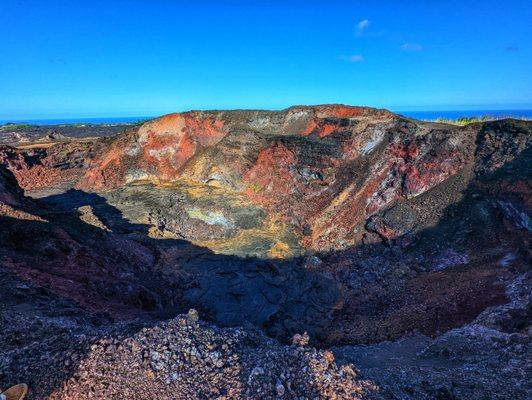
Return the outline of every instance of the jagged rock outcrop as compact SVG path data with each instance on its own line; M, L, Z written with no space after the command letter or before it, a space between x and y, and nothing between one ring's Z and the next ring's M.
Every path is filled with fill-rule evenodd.
M8 170L4 168L0 168L0 202L4 204L15 206L15 205L19 205L23 196L23 191L18 184L14 175Z

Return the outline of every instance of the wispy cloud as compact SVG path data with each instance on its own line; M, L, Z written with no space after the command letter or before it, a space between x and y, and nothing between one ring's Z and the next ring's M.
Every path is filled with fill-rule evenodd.
M370 26L371 22L371 21L367 19L362 19L364 20L359 21L356 26L356 33L357 35L361 35L364 31L366 29Z
M47 61L51 64L61 64L65 65L66 63L66 61L62 58L51 58Z
M402 45L401 44L400 49L403 51L416 52L421 51L423 50L423 46L419 44L415 43L406 43Z
M509 52L515 52L519 51L519 47L517 46L505 46L503 49L504 51Z
M364 60L364 57L362 55L358 54L359 55L353 55L349 56L347 60L352 63L361 62L365 61Z
M338 58L341 60L345 62L352 63L357 63L364 62L365 60L364 56L360 54L354 54L356 55L345 56L347 55L342 55Z

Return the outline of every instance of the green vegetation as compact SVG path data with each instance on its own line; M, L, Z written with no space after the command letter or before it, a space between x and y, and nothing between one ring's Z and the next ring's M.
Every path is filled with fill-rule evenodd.
M64 124L60 124L57 126L70 127L83 127L95 125L91 123L62 123ZM105 124L100 124L103 125Z
M461 117L454 119L442 118L438 118L434 120L429 120L432 122L442 123L463 126L473 123L478 123L483 122L503 119L508 118L520 119L525 120L531 120L526 117L497 117L485 115L486 116L470 117Z
M496 119L497 118L486 116L482 116L480 117L460 117L456 119L439 118L435 120L434 121L434 122L450 124L461 126L464 126L472 123L483 122Z
M152 119L140 119L135 122L133 122L130 124L137 125L141 125L145 123L146 122L150 121Z
M27 124L21 124L11 123L7 123L1 126L0 125L0 130L5 131L16 130L28 128L32 126L33 125Z

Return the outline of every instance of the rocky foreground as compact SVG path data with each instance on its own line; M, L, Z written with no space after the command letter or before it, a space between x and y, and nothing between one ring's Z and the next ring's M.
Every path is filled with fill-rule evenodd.
M527 399L531 394L530 211L531 121L503 120L458 127L410 120L383 110L342 106L295 107L279 112L255 111L217 111L171 114L132 128L111 138L73 140L0 148L0 388L23 380L30 385L30 399L118 398L180 398L497 399Z

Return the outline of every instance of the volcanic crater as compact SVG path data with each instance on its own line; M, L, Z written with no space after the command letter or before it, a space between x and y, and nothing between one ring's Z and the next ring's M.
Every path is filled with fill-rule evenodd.
M531 121L507 119L459 126L413 120L384 110L340 105L295 106L285 110L194 111L166 115L105 138L78 138L55 135L50 143L38 141L0 145L0 344L0 387L27 381L32 398L233 398L452 399L473 398L524 399L530 395L530 304Z

